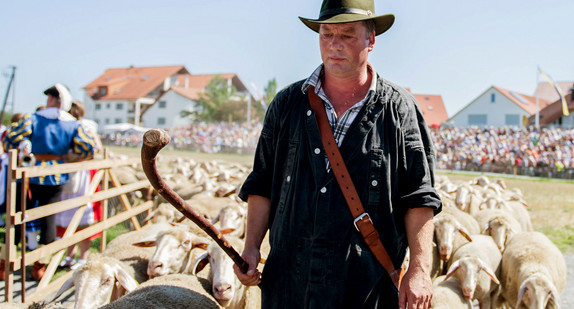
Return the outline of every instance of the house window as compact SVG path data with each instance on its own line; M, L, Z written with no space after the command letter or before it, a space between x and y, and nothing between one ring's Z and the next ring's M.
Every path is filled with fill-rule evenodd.
M121 103L116 103L116 109L118 110L122 110L123 108L123 104Z
M115 118L115 123L118 124L116 123L121 123L122 121L122 119L120 118Z
M160 125L165 125L166 121L167 120L163 117L161 117L157 119L157 124Z
M495 103L495 95L493 92L491 95L491 103Z
M107 87L99 87L98 90L98 95L101 96L105 96L107 93Z
M106 109L110 109L111 106L110 103L107 103L106 105Z
M487 123L487 115L485 114L470 114L472 115L468 115L468 124L471 125L478 125L476 126L486 125Z
M166 101L159 101L158 104L158 108L166 108Z
M519 126L520 124L520 115L516 114L506 114L505 117L505 125L512 126Z
M108 118L105 119L105 124L109 124L110 123L110 119Z
M101 104L100 103L96 103L95 106L95 110L100 110L101 108Z

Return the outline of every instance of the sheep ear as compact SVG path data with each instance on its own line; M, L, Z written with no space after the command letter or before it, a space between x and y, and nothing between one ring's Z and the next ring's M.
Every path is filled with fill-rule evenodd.
M203 237L199 237L195 236L197 237L192 238L192 249L195 248L199 248L205 250L206 250L210 243L211 242L207 239Z
M235 231L235 228L228 228L220 230L220 233L225 235L228 234L233 233L231 232Z
M64 292L68 290L73 286L74 286L73 277L71 277L67 280L66 280L59 290L53 298L49 303L51 303L57 300Z
M209 262L209 258L208 253L204 253L204 254L197 258L193 267L193 275L197 275L197 273L201 271Z
M123 269L122 268L118 266L115 271L114 274L116 279L127 292L130 292L137 288L138 284L136 280Z
M500 283L493 271L485 264L481 261L481 268L495 283L500 285Z
M137 242L132 243L133 246L140 247L152 247L156 246L156 240L155 236L152 238L148 238L141 240Z
M219 214L211 220L211 223L214 224L218 222L219 222Z
M483 228L481 232L481 234L487 235L486 233L487 231L490 227L490 220Z
M469 242L472 242L472 238L470 237L468 232L465 228L458 224L457 229L462 236L466 238Z
M519 308L519 306L522 301L522 299L527 288L528 280L528 279L522 283L520 287L515 308Z
M155 214L156 212L156 210L155 210L151 212L150 212L143 221L144 224L151 220Z
M452 264L448 271L444 280L446 280L454 274L459 267L460 265L460 260L458 260Z

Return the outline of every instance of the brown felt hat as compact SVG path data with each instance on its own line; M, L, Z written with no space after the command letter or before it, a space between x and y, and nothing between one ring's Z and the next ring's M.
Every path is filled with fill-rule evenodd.
M394 14L389 14L376 16L374 12L374 0L324 0L322 4L318 20L300 17L299 18L304 24L314 31L319 32L320 24L328 24L345 23L368 20L374 20L376 25L375 28L375 35L379 35L385 32L393 25L395 18Z

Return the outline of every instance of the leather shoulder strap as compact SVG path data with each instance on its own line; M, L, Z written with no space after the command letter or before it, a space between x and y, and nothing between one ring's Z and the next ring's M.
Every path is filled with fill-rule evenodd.
M401 273L393 268L394 266L380 239L380 237L368 213L366 213L341 155L330 126L322 100L316 95L314 87L308 88L308 95L311 108L315 113L318 124L323 145L333 172L353 217L355 228L360 232L368 246L379 262L386 270L397 287L400 285Z

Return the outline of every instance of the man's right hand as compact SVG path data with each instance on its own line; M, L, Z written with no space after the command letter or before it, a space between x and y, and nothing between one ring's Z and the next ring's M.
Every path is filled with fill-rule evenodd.
M234 271L241 283L247 286L251 286L258 285L261 281L261 274L257 268L261 257L260 253L258 249L251 249L247 248L242 252L242 257L249 266L247 273L242 273L238 266L234 264Z

